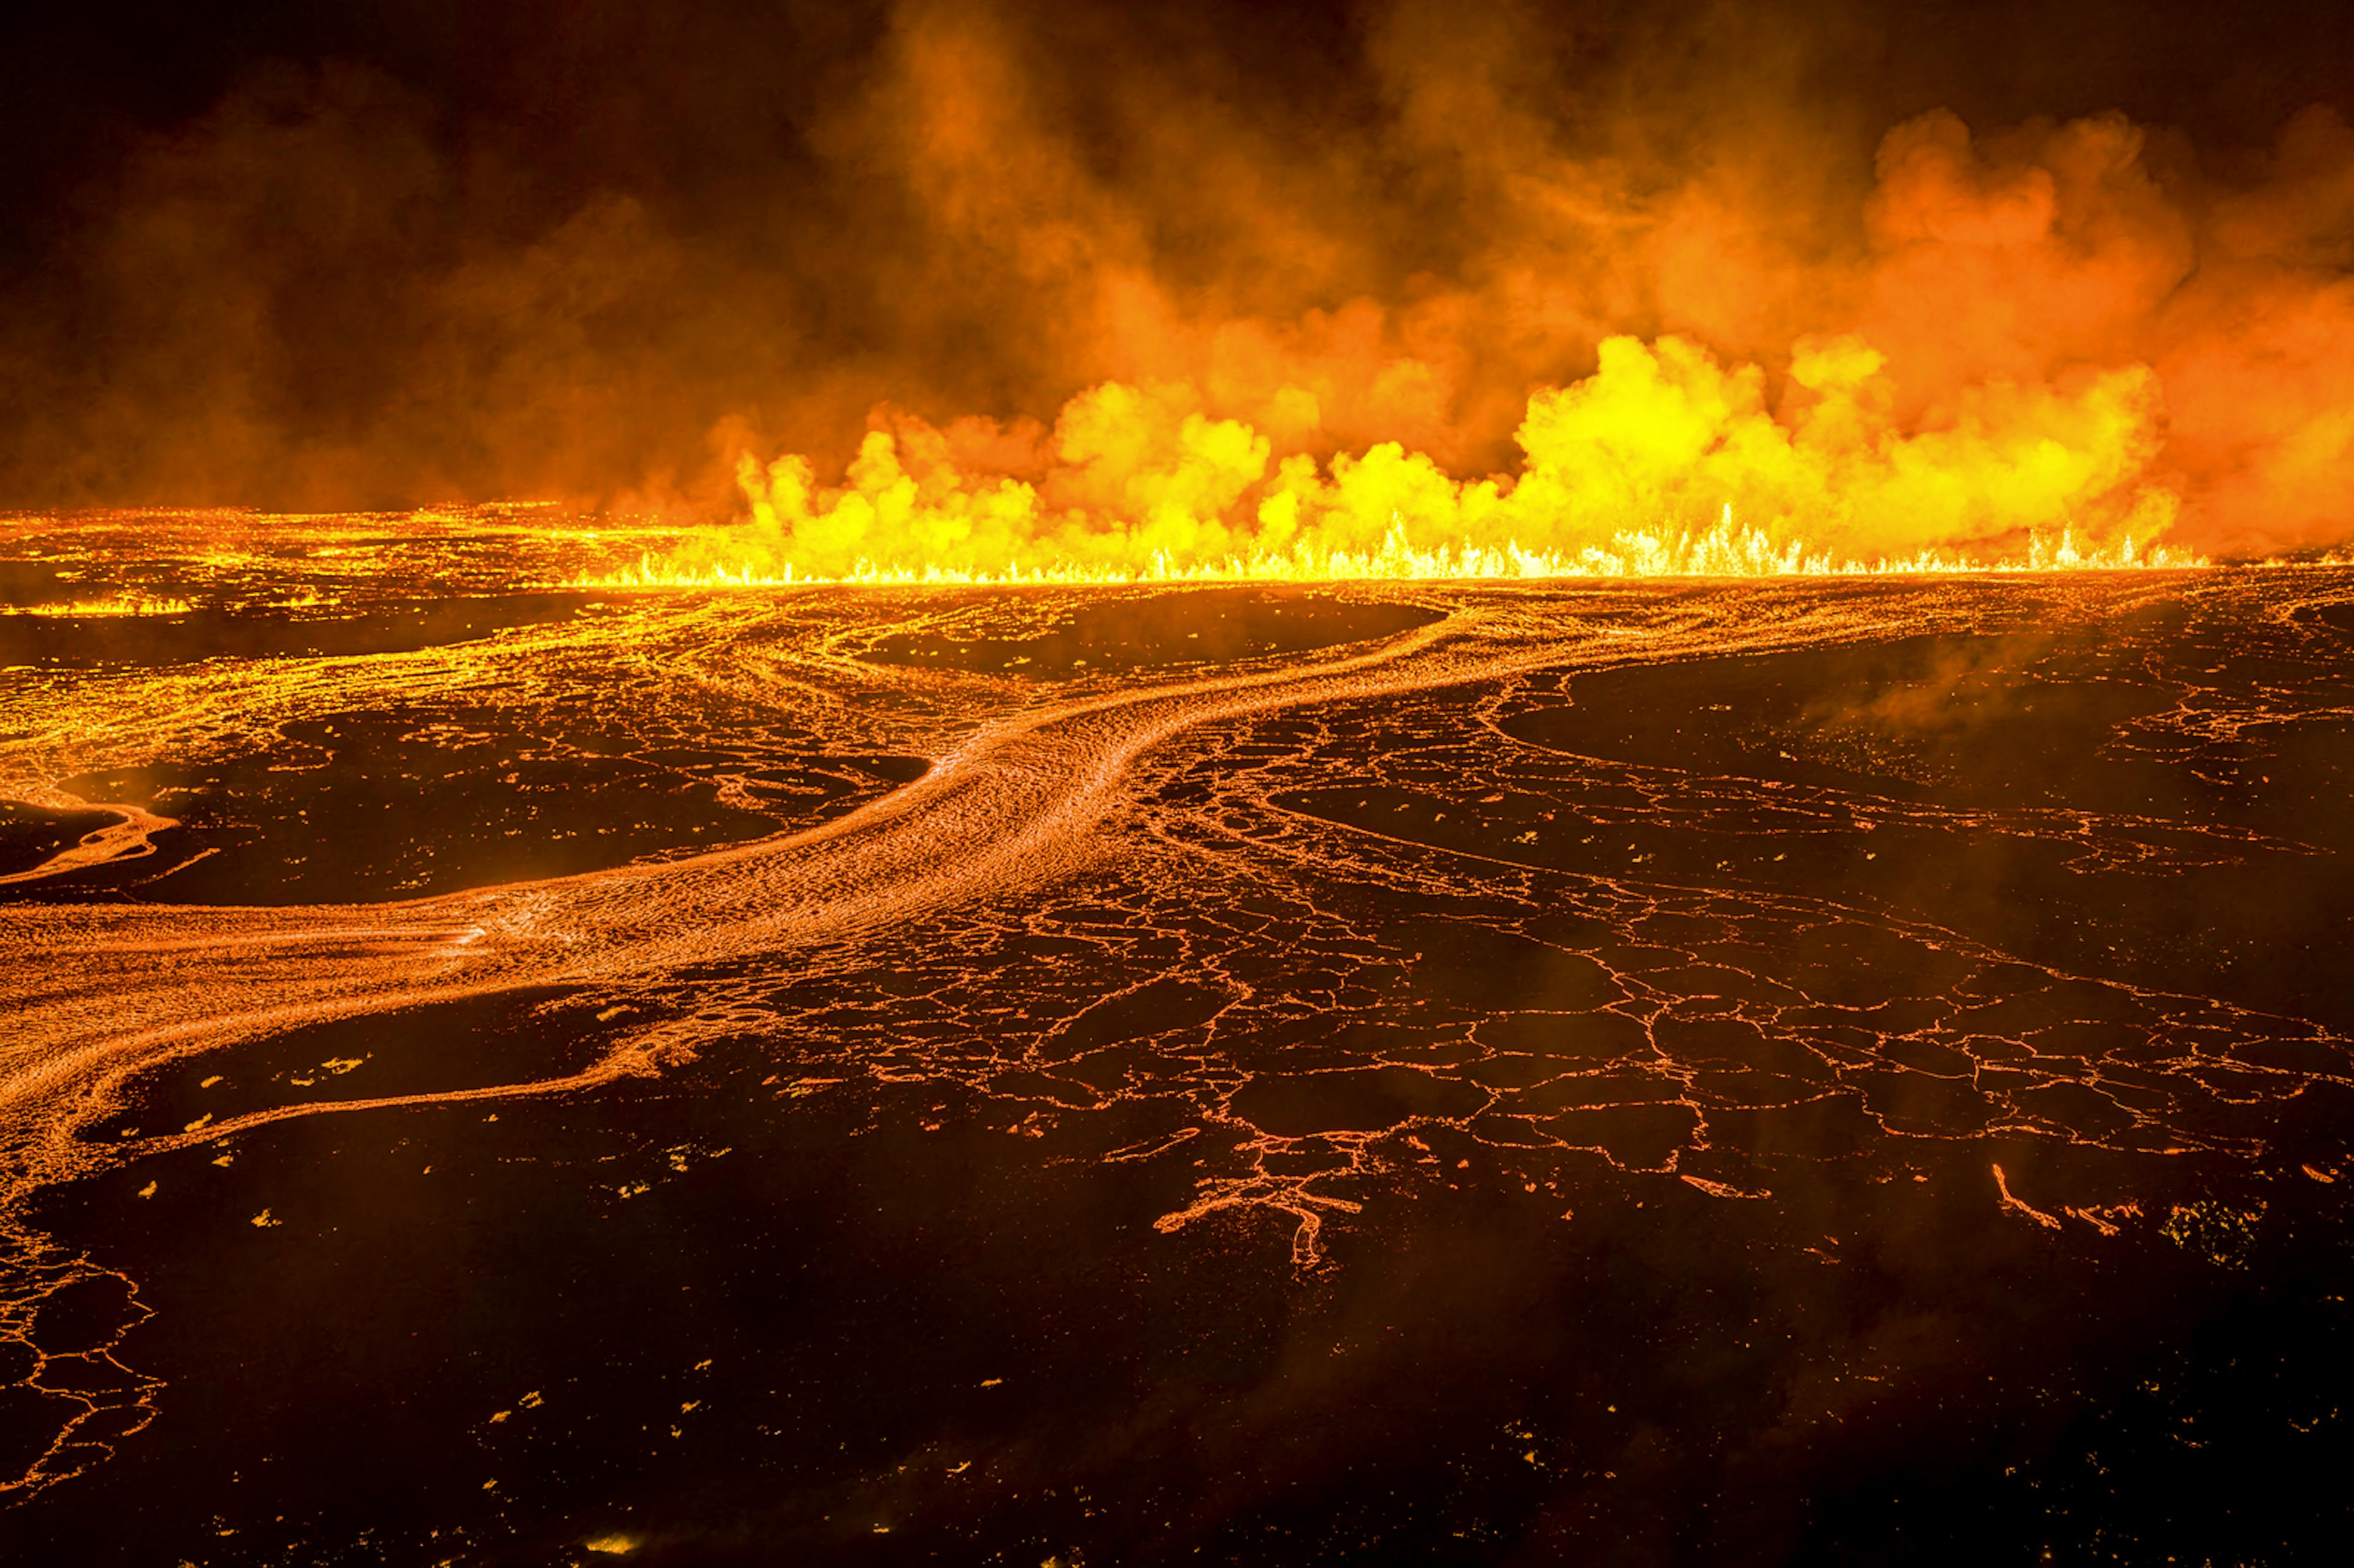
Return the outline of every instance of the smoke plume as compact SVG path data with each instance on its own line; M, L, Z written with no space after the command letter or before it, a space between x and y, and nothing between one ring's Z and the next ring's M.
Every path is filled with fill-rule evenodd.
M707 7L663 18L528 7L471 22L423 5L373 9L372 28L230 62L208 103L79 142L49 196L19 194L0 336L0 502L17 506L161 503L344 509L520 495L748 522L725 547L822 572L871 561L1107 563L1414 545L1574 551L1630 530L1742 524L1850 556L2011 552L2048 533L2247 556L2338 544L2354 531L2354 135L2331 101L2330 55L2288 20L2236 69L2201 69L2212 24L2187 8L2132 11L2154 54L2095 37L2104 6L2050 20L2031 7L1451 6L1418 0L1347 9L905 4L876 9Z

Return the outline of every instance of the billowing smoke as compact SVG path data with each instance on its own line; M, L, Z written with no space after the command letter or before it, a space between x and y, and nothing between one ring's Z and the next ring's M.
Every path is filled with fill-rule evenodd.
M462 68L384 46L248 68L216 102L100 160L8 287L0 502L16 505L229 503L328 510L525 494L746 522L703 548L827 572L873 563L1104 563L1444 545L1573 552L1632 530L1701 528L1721 517L1846 556L2020 553L2038 535L2252 555L2338 543L2354 532L2354 134L2327 103L2299 107L2289 65L2220 107L2168 85L2200 65L2062 69L2031 7L1995 6L1958 42L1969 8L1459 7L1416 0L1351 11L907 4L883 10L722 10L687 22L558 13L443 41ZM2190 52L2203 35L2164 13L2142 24Z

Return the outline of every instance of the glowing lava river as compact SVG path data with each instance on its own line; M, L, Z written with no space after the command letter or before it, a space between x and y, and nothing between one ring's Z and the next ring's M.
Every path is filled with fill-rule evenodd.
M582 591L578 560L525 563L478 517L422 537L326 526L140 556L95 529L35 542L143 615L22 569L0 627L0 1555L10 1561L423 1563L2306 1561L2343 1542L2353 1118L2354 569L2311 567L1854 579Z

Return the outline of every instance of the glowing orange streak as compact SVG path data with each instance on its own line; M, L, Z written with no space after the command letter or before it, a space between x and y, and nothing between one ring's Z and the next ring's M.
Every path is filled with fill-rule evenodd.
M83 835L80 840L29 870L0 875L0 885L36 881L120 860L134 858L153 853L153 835L178 825L177 820L158 815L134 805L84 800L60 789L40 792L47 798L26 802L69 811L89 810L114 813L119 820Z
M212 1122L197 1129L141 1139L142 1151L164 1152L215 1142L228 1136L280 1121L318 1115L395 1108L429 1107L552 1096L595 1087L622 1077L651 1073L653 1067L642 1053L625 1049L614 1051L586 1069L569 1075L535 1082L363 1098L316 1102L263 1109Z
M2062 1222L2052 1215L2029 1204L2016 1196L2010 1190L2006 1175L1999 1163L1991 1166L1999 1199L1999 1208L2004 1211L2020 1213L2045 1228L2055 1230L2062 1229ZM2114 1227L2104 1226L2105 1230L2114 1233ZM2095 1225L2102 1225L2102 1222L2094 1220Z
M189 600L175 597L156 597L132 591L76 599L20 606L0 606L0 614L68 618L171 616L188 613L196 608Z

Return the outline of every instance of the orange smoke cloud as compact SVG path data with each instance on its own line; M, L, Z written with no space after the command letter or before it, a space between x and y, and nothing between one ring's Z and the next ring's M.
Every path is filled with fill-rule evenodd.
M2168 540L2199 549L2263 551L2342 539L2354 376L2341 335L2353 323L2326 242L2354 179L2354 139L2325 113L2292 123L2268 172L2233 190L2116 114L1974 136L1953 113L1932 111L1885 132L1862 190L1762 175L1760 155L1717 143L1676 169L1641 144L1577 154L1494 83L1501 35L1415 57L1426 18L1403 10L1392 16L1393 145L1468 159L1489 204L1455 240L1450 270L1391 280L1392 299L1362 296L1284 317L1246 308L1305 258L1310 279L1378 275L1367 238L1192 122L1160 156L1204 171L1186 213L1225 235L1222 272L1155 266L1150 238L1169 187L1100 183L1032 106L1004 53L965 24L913 14L896 109L907 110L905 178L946 229L1006 259L1062 363L1094 378L1046 429L966 418L939 429L898 408L880 409L840 485L821 485L809 460L739 461L751 523L689 550L696 559L833 576L868 567L1141 568L1378 551L1385 543L1577 557L1635 532L1675 537L1733 514L1776 544L1864 562L1941 551L2013 558L2061 532L2115 549ZM1771 155L1814 148L1787 116L1756 138Z
M574 61L611 54L599 116L636 129L559 191L516 147L513 126L462 123L363 67L266 75L169 135L140 143L52 260L46 309L13 312L0 344L18 373L0 393L0 500L355 505L514 493L735 518L684 559L832 574L858 566L1127 567L1411 547L1579 556L1631 532L1670 536L1733 516L1773 548L1906 560L1926 550L2014 557L2039 536L2251 555L2343 542L2354 453L2354 134L2327 108L2297 114L2256 154L2108 114L2005 126L1826 96L1846 35L1792 12L1686 35L1627 16L1398 3L1340 17L1309 47L1229 27L1216 11L906 3L858 30L669 58L637 31L570 42Z

